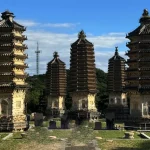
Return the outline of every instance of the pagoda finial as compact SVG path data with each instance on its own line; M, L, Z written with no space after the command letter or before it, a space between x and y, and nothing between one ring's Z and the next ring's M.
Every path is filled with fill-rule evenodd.
M119 46L115 47L115 55L119 55L118 52L118 47Z
M8 18L12 21L13 18L15 17L13 13L8 10L4 11L6 12L0 13L2 14L1 18L2 16L2 19L8 19Z
M148 16L149 14L148 10L146 9L144 9L143 12L142 16Z
M78 38L83 39L87 38L86 37L86 36L83 30L81 30L78 35Z
M58 52L55 51L53 54L54 58L55 58L59 57Z

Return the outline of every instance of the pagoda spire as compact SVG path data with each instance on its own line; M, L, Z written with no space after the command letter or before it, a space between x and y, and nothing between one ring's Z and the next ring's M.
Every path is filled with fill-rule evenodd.
M142 16L149 16L149 13L147 9L144 9L143 12Z
M58 52L55 51L53 54L54 58L58 58L59 57Z
M150 23L150 18L149 13L147 9L144 9L143 12L142 16L139 21L139 22L143 24L144 23L145 24L146 22L146 24L149 23Z
M119 56L118 50L118 46L116 47L115 48L115 56Z
M8 20L12 21L14 17L15 17L13 13L8 10L4 11L6 12L0 13L2 14L1 18L7 20L5 19L10 19Z
M83 30L81 30L78 35L78 38L81 39L85 39L86 37L86 36Z

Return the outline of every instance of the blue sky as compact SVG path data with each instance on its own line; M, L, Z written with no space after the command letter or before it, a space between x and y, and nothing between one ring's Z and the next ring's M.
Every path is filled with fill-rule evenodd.
M101 69L107 72L107 68L108 60L114 53L115 46L118 46L119 48L120 55L126 58L124 54L128 49L126 46L127 39L125 39L125 35L129 32L136 28L139 24L139 20L143 12L143 9L146 8L150 11L150 1L148 0L140 1L142 0L123 0L125 1L117 0L104 0L55 0L27 0L23 1L17 0L1 0L0 11L3 12L7 9L14 13L16 21L27 27L27 30L24 34L28 36L28 41L25 42L28 46L29 49L25 52L30 56L27 62L29 65L29 69L26 70L32 75L36 73L35 55L34 51L36 50L36 43L38 40L40 49L42 52L40 55L40 74L45 73L46 69L46 64L52 59L53 51L58 51L60 58L66 63L66 67L69 68L70 44L74 42L77 38L77 35L80 30L83 29L87 35L87 39L93 43L95 47L96 67Z

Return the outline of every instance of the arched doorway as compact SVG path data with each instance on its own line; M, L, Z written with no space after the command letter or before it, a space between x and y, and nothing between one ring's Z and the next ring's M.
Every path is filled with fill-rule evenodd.
M6 115L7 117L8 113L8 102L4 100L2 100L1 105L1 115Z

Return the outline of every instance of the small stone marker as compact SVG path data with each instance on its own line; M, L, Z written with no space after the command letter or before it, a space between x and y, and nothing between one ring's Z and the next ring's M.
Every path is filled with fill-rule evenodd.
M50 121L49 124L49 129L57 129L56 125L56 121Z
M61 129L69 129L68 124L69 126L69 124L68 120L61 119Z
M48 136L52 139L57 139L57 137L55 136Z
M125 133L125 137L123 138L130 139L134 139L134 132L125 132L124 135Z
M101 140L103 138L101 137L95 137L95 139Z
M102 123L100 122L95 122L95 126L94 130L101 130L102 128Z
M27 134L25 133L21 133L22 138L26 138L27 136Z
M41 113L35 113L34 116L34 122L35 126L42 126L43 122L43 114Z

